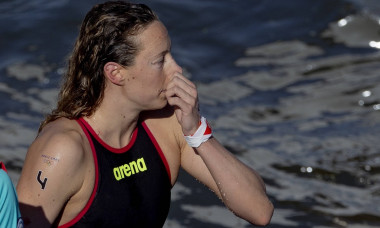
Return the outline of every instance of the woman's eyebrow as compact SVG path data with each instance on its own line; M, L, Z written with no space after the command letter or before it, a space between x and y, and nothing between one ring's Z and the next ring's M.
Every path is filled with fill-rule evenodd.
M165 50L154 56L154 58L155 58L159 57L164 56L171 51L169 50Z

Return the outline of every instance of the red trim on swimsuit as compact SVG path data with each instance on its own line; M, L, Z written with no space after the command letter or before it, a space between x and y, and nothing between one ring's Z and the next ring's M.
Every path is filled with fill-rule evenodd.
M81 127L86 136L89 141L91 148L94 160L95 168L95 181L93 190L91 194L90 198L85 206L76 217L69 222L58 227L61 228L65 228L70 227L76 223L83 217L90 207L91 206L96 194L98 186L99 179L98 168L98 163L94 145L89 134L84 125L87 123L81 118L77 121L78 123Z
M5 170L3 171L7 172L7 170L4 164L2 163L4 162L0 162L0 169Z
M135 129L133 133L132 138L128 145L122 148L114 148L105 143L95 132L91 126L82 118L77 120L77 121L81 127L90 143L95 165L95 181L94 188L91 195L89 200L85 206L79 214L73 219L69 222L59 227L60 228L67 228L77 223L85 214L88 210L92 204L96 194L99 182L98 163L94 145L91 138L89 132L94 136L96 140L106 148L112 152L117 153L122 153L128 151L132 147L136 140L137 136L138 128ZM170 183L171 181L171 174L169 166L164 154L161 149L155 138L146 124L143 122L141 123L148 135L155 147L166 169Z
M145 122L142 122L142 126L143 126L148 135L158 152L164 164L168 174L170 182L171 182L171 174L169 166L165 156L160 147L154 136L148 127Z
M129 143L125 146L121 148L116 148L112 147L102 140L98 135L88 123L87 121L86 121L82 118L80 118L81 121L90 132L100 144L101 144L108 150L114 153L123 153L127 151L132 147L136 140L138 131L138 128L135 129L132 135L132 137Z

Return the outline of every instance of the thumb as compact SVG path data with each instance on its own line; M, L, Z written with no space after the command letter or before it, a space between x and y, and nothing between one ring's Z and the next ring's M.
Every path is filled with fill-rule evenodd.
M181 125L182 117L182 112L180 108L179 107L175 107L175 114L177 118L177 120Z

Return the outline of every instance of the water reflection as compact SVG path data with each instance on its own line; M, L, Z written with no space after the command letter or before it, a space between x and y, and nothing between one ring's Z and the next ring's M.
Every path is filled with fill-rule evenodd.
M151 1L167 21L173 36L173 52L187 68L197 82L203 114L211 119L217 138L242 160L259 171L267 184L268 193L277 208L270 227L380 227L380 140L380 83L379 20L373 15L346 9L352 7L345 1L309 1L299 0L289 4L284 1L263 1L259 2L237 1L230 7L230 2L208 2L213 9L188 1ZM17 5L24 4L21 10L10 3L2 16L3 30L3 46L13 47L12 53L2 52L1 59L0 95L3 103L0 118L0 158L7 161L13 179L17 180L27 147L33 139L43 114L55 104L59 80L64 71L60 62L72 45L76 27L89 5L86 1L69 4L65 1L40 6L46 0L39 0L26 4L16 0ZM218 200L207 202L214 196L186 175L182 175L173 192L172 213L168 220L175 227L251 227L222 208ZM43 31L50 31L53 26L55 31L45 41ZM208 15L198 20L187 20L192 15ZM21 38L19 31L28 32L28 42ZM12 12L16 13L11 22L4 20L11 17ZM235 17L231 9L239 12Z

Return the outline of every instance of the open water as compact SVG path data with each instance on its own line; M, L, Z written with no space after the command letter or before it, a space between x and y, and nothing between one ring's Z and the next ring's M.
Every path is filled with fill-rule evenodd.
M359 227L364 228L380 227L380 5L378 0L295 0L291 1L275 0L226 0L222 1L200 0L148 0L144 1L154 9L168 28L172 39L172 52L178 63L184 67L186 74L198 85L202 113L211 121L217 138L243 161L260 172L267 185L267 191L276 209L270 227L316 227ZM43 115L54 106L61 75L64 71L65 60L70 51L82 19L91 6L100 1L0 0L0 160L5 162L13 181L17 183L27 148L34 138ZM171 211L165 227L253 227L224 208L216 197L201 185L183 172L173 191Z

